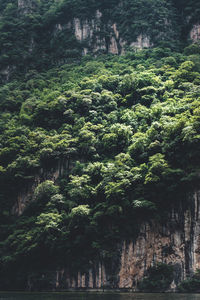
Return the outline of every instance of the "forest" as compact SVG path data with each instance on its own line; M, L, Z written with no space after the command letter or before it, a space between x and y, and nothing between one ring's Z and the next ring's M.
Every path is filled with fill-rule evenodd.
M102 55L96 58L88 56L82 58L81 62L68 64L55 68L43 73L29 72L22 81L15 80L1 86L0 91L1 129L0 146L0 160L1 222L0 239L1 275L3 279L0 284L2 289L8 289L11 279L14 287L24 287L27 274L56 267L73 264L73 269L87 270L91 261L99 258L107 260L115 256L116 247L121 240L136 236L141 223L153 218L165 222L169 210L181 201L187 205L189 193L198 187L199 178L200 124L200 49L198 44L193 44L186 47L182 53L175 52L167 48L156 48L127 52L124 56ZM19 216L13 215L12 209L21 190L33 184L38 175L43 179L36 187L29 203ZM58 178L48 179L45 174L53 174L60 164L65 169Z
M0 71L0 81L5 82L5 74L9 73L9 79L19 77L21 73L26 73L30 70L45 71L53 67L79 59L84 47L88 47L88 51L92 53L91 45L92 41L77 41L74 35L74 28L68 25L77 18L91 22L94 18L96 12L100 11L102 15L100 28L95 34L99 40L104 38L109 45L110 25L115 23L121 37L128 47L135 41L140 34L145 35L150 39L150 43L155 47L166 47L178 52L182 50L187 42L189 33L193 25L199 21L200 8L200 4L198 0L131 0L111 0L107 1L103 0L98 1L92 0L15 0L0 0L0 13L1 17L0 22L0 70L4 70L2 75ZM107 53L107 49L96 52L99 54L103 51ZM62 31L57 29L62 27Z
M136 238L142 224L151 220L166 223L171 208L190 205L190 196L199 186L200 162L200 43L190 43L188 36L192 26L199 21L200 5L199 0L148 0L99 1L91 0L69 0L51 1L35 0L24 2L13 0L0 0L0 67L1 72L0 99L0 290L27 289L27 277L34 279L42 272L56 270L66 266L75 272L88 270L93 262L101 260L108 262L118 257L117 249L122 241ZM104 23L115 22L120 34L127 43L126 51L121 55L114 55L104 51L81 56L85 44L75 38L73 30L65 26L72 18L90 19L97 10L101 11ZM172 266L159 265L149 270L145 280L140 283L141 290L159 291L168 287L172 279ZM140 50L129 46L143 32L149 36L154 47ZM198 271L193 277L186 280L178 287L182 291L197 291L200 285L200 277ZM37 284L43 289L51 289L51 282L45 280ZM107 37L108 26L101 29L99 34ZM56 32L55 28L59 23L63 30Z

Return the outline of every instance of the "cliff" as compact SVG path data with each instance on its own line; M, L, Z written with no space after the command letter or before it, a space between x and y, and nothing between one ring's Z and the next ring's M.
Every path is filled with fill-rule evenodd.
M179 3L169 2L165 0L114 0L110 1L76 0L51 1L19 0L0 4L1 21L0 36L0 61L5 82L15 73L15 80L0 87L0 243L0 290L20 289L41 290L84 289L98 289L102 288L153 291L176 291L188 276L197 283L193 291L200 290L199 208L200 124L199 112L200 74L199 19L191 10L188 19L186 13L191 6L191 2L180 11Z
M179 48L184 41L185 45L189 39L196 42L199 38L198 29L199 20L194 13L189 11L187 6L194 5L189 3L176 7L176 0L169 4L168 1L159 0L155 1L124 1L114 0L108 3L101 1L95 4L90 0L83 0L80 5L78 1L51 1L21 0L11 3L8 0L0 6L0 12L2 16L2 29L0 30L1 66L1 81L4 82L12 78L12 74L26 73L30 69L43 70L49 67L63 64L87 54L99 54L103 53L122 54L128 48L147 48L155 46L163 46L175 48ZM198 10L198 2L193 8L194 12L196 5Z
M51 271L37 274L37 278L30 276L28 280L27 289L33 290L42 289L41 281L48 282L48 287L54 290L71 289L90 289L99 290L110 289L136 291L140 290L140 285L143 279L147 277L150 268L160 263L173 267L173 274L165 291L176 292L179 284L188 277L193 275L200 267L200 192L196 191L191 197L188 205L182 205L172 210L164 222L152 221L142 225L136 239L124 240L118 247L116 256L107 261L102 260L100 261L90 262L90 267L86 272L82 271L77 272L71 271L66 268L62 268L58 271Z
M148 48L154 45L150 41L150 37L143 34L139 34L134 41L134 39L128 43L119 32L117 24L109 20L107 24L106 24L101 11L97 10L93 18L89 19L82 20L78 18L74 18L71 22L69 22L67 26L72 29L77 41L84 45L83 47L82 54L85 55L89 53L102 53L100 52L115 54L124 54L126 45L132 48L136 48L141 49L145 47ZM62 27L59 23L56 27L62 30Z

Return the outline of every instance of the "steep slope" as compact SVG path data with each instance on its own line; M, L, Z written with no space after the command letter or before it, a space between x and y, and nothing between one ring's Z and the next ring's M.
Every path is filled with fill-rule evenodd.
M62 64L78 58L83 54L92 53L97 54L102 52L107 53L120 54L124 52L127 47L140 48L164 45L173 48L180 47L182 43L186 43L193 25L198 26L199 22L199 5L198 1L193 1L183 3L178 1L154 0L122 0L102 1L86 0L39 1L37 0L7 0L0 3L1 24L0 29L0 47L1 81L5 82L14 74L16 76L31 69L44 70L53 66ZM196 39L196 27L194 27L190 37Z
M200 213L199 209L200 205L200 193L196 191L190 199L189 208L181 206L172 210L165 220L161 222L156 221L143 223L136 239L124 240L118 247L115 256L109 260L102 257L98 260L92 261L86 270L81 270L76 272L64 266L56 271L38 273L31 276L26 287L33 290L39 288L60 289L110 289L136 291L142 290L151 292L154 291L177 291L177 288L182 281L196 272L200 267ZM199 287L199 279L197 285L197 290ZM40 279L43 283L39 286Z
M165 290L176 287L188 275L192 276L199 267L198 245L199 225L199 199L191 197L199 188L199 146L200 51L198 44L186 47L183 54L174 52L168 48L156 48L139 51L133 51L121 56L103 55L95 59L87 56L79 63L67 64L44 73L30 72L22 79L13 81L2 86L0 90L1 103L0 170L0 203L1 207L0 256L1 289L41 289L75 287L101 287L105 285L111 287L148 289L153 286L157 290ZM153 284L149 279L153 273ZM97 283L97 277L102 279Z
M149 0L112 0L108 1L82 0L0 0L0 65L1 75L0 100L0 289L25 289L36 290L76 288L109 288L152 291L181 290L200 291L200 251L199 247L200 223L199 219L200 129L200 50L198 42L200 35L200 2L196 0L185 1Z

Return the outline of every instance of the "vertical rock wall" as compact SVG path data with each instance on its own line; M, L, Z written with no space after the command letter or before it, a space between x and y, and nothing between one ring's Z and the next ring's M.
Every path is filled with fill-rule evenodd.
M200 269L200 191L196 191L190 201L188 209L182 205L177 209L172 210L167 221L162 224L154 221L142 225L140 231L136 240L124 241L118 250L120 258L118 262L114 262L116 272L111 271L104 262L94 262L93 266L86 272L78 272L72 276L69 271L64 269L56 272L54 283L55 281L54 289L102 289L106 288L125 289L137 291L138 282L143 279L149 267L153 266L157 263L160 262L174 266L174 279L170 287L169 291L175 291L178 284L188 276L192 275L198 269Z
M73 23L74 33L77 40L82 43L85 43L85 46L82 54L86 54L90 51L91 52L105 51L114 54L120 54L124 45L122 39L120 39L116 24L104 24L102 20L102 14L98 9L93 19L87 20L81 20L77 18L73 18ZM105 35L102 35L102 31L106 31L106 34L109 38L106 39Z
M82 20L78 18L74 18L68 22L67 27L73 31L77 41L83 46L83 56L90 52L94 53L98 53L100 51L106 52L114 54L120 54L124 53L127 43L120 35L117 26L117 24L110 21L106 24L104 22L102 13L98 9L92 19L86 19ZM152 45L148 36L139 35L137 39L130 44L130 47L137 48L141 49L145 47L151 47ZM60 31L64 28L59 24L55 24L55 31L59 29Z
M174 280L171 286L172 290L176 289L177 285L188 276L192 275L196 270L200 268L200 192L195 192L193 196L190 200L190 208L179 207L179 209L172 211L164 225L153 221L151 224L144 224L141 228L140 232L136 241L128 242L123 242L121 261L121 266L119 274L119 288L137 288L137 284L144 276L148 268L159 262L167 264L174 265Z

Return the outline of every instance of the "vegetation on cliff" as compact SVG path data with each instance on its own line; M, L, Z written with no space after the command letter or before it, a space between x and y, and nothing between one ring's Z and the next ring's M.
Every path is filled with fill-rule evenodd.
M27 287L27 278L36 282L38 272L54 270L67 266L72 272L88 270L93 262L101 260L109 263L110 259L117 259L117 246L124 240L136 237L142 222L154 219L165 222L169 210L180 203L188 204L188 194L198 187L200 159L199 155L200 145L200 44L188 45L189 33L193 25L199 22L200 4L199 0L99 0L0 0L0 190L0 289L10 289L10 281L13 289ZM147 270L147 277L139 284L142 290L165 290L171 283L173 270L171 266L161 264ZM199 278L198 273L180 285L180 290L198 291ZM119 50L127 50L123 56L108 55L113 37ZM138 39L145 40L147 45L155 48L139 51L133 48ZM35 285L51 288L50 279ZM90 55L81 57L84 51Z
M190 278L185 279L187 280L182 281L178 288L179 292L186 292L195 293L199 293L200 289L200 270L198 269L196 273Z
M197 44L186 47L183 53L178 53L166 48L156 48L147 50L127 52L125 56L102 55L95 59L89 56L84 57L80 63L73 62L43 73L34 71L27 73L25 78L12 81L0 87L0 134L0 225L0 271L1 277L0 288L9 289L11 279L13 288L24 288L27 284L27 278L34 272L67 266L73 270L87 270L93 260L108 260L115 255L116 246L124 239L132 238L136 235L141 222L154 218L164 221L169 209L181 200L187 201L187 194L195 188L199 180L200 152L200 50ZM33 186L39 175L40 183L35 189L31 202L20 217L12 216L11 211L20 192ZM53 175L59 164L63 169L59 178ZM52 174L50 178L44 174Z
M139 289L142 291L149 292L165 292L170 286L173 280L173 267L174 266L161 263L149 268L147 271L147 276L141 281L139 285Z
M183 1L175 0L111 0L107 1L103 0L99 1L89 0L61 0L57 1L53 0L28 0L0 0L0 57L1 73L0 80L4 81L13 76L17 76L32 69L40 70L46 70L53 66L60 65L80 56L85 47L90 53L95 52L109 52L109 47L113 31L112 25L116 24L119 36L117 40L118 45L123 42L128 46L137 41L137 37L141 36L148 39L149 45L169 47L176 50L181 47L187 41L192 25L198 22L200 9L198 0ZM86 20L91 25L93 20L97 27L86 26L85 31L89 30L93 31L94 37L84 40L78 40L75 35L75 26L74 22L78 17L80 24ZM101 16L101 22L96 15L98 10ZM104 43L104 48L96 46Z

